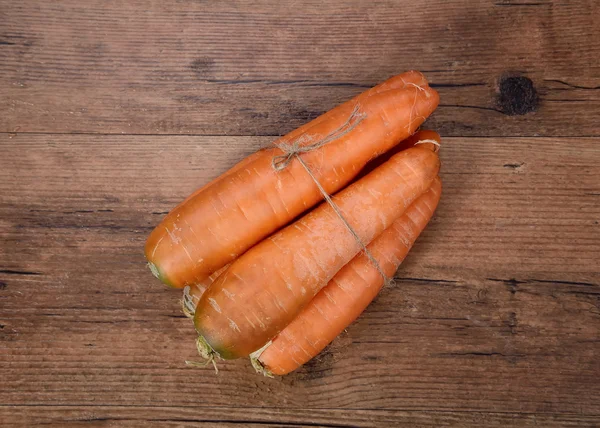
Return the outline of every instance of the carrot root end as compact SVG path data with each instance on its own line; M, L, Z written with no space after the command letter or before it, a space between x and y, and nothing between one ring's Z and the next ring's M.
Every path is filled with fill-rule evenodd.
M250 356L250 361L252 366L258 374L261 374L266 377L273 378L275 378L274 377L273 373L266 368L259 360L260 359Z
M208 343L202 336L198 336L196 340L196 347L200 356L206 361L202 362L190 361L185 361L186 365L194 367L205 367L212 362L216 374L218 374L218 368L215 359L216 355L218 358L218 355L212 348Z
M261 363L259 359L261 355L272 343L272 341L269 341L262 347L256 351L250 354L250 361L252 366L258 374L263 374L264 377L274 378L273 373L269 370Z
M183 291L183 296L181 301L182 309L183 314L190 319L194 319L195 310L195 306L193 302L192 298L190 294L190 286L186 286Z
M218 373L218 369L216 363L215 358L220 356L215 352L211 346L202 336L198 336L196 340L196 347L199 354L206 362L205 365L212 363L215 369L216 373Z
M151 262L148 262L148 266L152 273L157 279L161 279L161 276L159 271L155 264Z
M205 367L210 363L212 362L213 365L215 370L215 373L218 374L218 369L214 359L212 360L203 362L189 361L187 360L185 361L186 365L193 367Z
M158 267L153 262L149 261L147 264L153 275L163 283L168 286L173 288L177 288L163 275Z

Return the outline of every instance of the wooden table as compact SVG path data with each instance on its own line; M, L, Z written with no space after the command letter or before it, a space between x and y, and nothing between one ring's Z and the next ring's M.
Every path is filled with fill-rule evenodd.
M600 426L600 4L595 1L312 1L65 1L0 0L0 426L105 426L382 426ZM441 94L441 105L427 124L445 137L442 151L444 195L438 212L397 275L397 285L385 290L363 315L316 360L292 375L272 380L254 374L248 361L222 362L219 373L185 366L184 360L196 360L192 324L179 312L179 293L162 287L148 272L142 252L144 239L165 213L189 193L259 147L391 75L413 68L422 70Z

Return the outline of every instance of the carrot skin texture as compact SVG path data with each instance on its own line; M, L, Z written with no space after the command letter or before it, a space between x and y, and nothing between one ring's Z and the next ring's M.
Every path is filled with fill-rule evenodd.
M304 217L259 243L231 264L227 270L208 288L197 305L194 322L197 331L219 356L226 359L245 357L262 346L290 323L300 311L336 273L360 251L360 247L329 204L324 203ZM428 148L414 147L396 155L365 177L349 186L332 198L362 241L367 244L386 229L418 197L428 189L439 171L439 157Z
M274 171L271 164L273 157L283 153L280 149L273 147L261 151L200 190L169 213L151 234L146 243L145 255L162 281L178 288L200 281L233 260L253 245L320 201L322 197L312 180L298 162L294 162L281 172ZM411 134L437 106L439 98L436 92L427 86L426 80L418 73L413 73L412 79L420 82L421 86L400 76L391 79L380 88L341 106L325 114L323 119L316 118L311 126L302 127L279 140L275 144L303 137L307 145L337 129L347 120L355 105L360 105L360 111L368 116L348 134L320 148L302 156L325 189L331 193L340 189L349 182L370 159L386 151ZM403 89L393 89L404 80Z
M222 268L216 271L209 276L205 279L196 283L191 285L189 293L191 299L194 306L198 306L197 305L201 297L205 292L216 280L229 266L228 264Z
M258 361L270 374L285 375L295 370L317 355L361 314L378 293L384 284L383 279L364 254L359 254L339 271L336 275L306 306L294 320L273 339L271 344L259 355ZM402 216L367 246L388 277L393 275L432 216L437 206L441 193L441 182L438 177L432 184L430 189L413 202Z

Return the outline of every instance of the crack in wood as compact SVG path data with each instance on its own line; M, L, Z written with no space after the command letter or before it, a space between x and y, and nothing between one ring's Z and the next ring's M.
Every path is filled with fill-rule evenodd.
M34 276L39 275L44 275L40 272L30 271L24 270L4 269L0 269L0 274L17 275L30 275Z
M588 87L590 86L577 85L566 82L562 80L556 79L544 79L545 82L548 82L559 83L574 89L593 90L600 90L600 86Z
M441 283L456 284L460 282L455 280L434 279L428 278L406 277L394 277L394 281L409 282L418 282L437 283Z
M467 352L458 352L440 353L432 354L432 356L439 357L465 357L473 356L477 357L479 356L488 357L492 357L496 356L508 358L511 357L525 357L527 354L505 354L500 352L492 351L488 352L482 351L471 351Z

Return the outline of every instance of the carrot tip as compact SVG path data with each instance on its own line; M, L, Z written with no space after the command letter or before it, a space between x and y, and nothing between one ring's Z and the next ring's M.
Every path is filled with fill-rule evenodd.
M272 378L274 377L273 373L264 366L259 360L261 355L272 343L272 341L268 341L264 346L250 354L250 361L252 366L258 374L262 374L266 377Z
M215 370L216 374L218 374L218 368L215 360L215 356L219 356L206 341L201 335L196 340L196 345L198 352L201 357L205 359L205 362L185 361L186 365L194 367L204 367L211 363Z
M251 355L250 360L252 366L258 374L261 374L266 377L273 378L275 378L274 377L273 373L266 368L259 360L257 357L252 357Z
M149 261L147 264L153 275L154 276L169 287L175 288L166 278L161 272L160 270L153 262Z
M195 306L193 302L192 298L190 294L190 286L186 286L183 291L183 296L181 301L182 309L183 314L188 318L194 319L195 310Z
M208 342L202 336L198 336L196 340L196 347L200 356L206 360L206 364L212 363L215 369L216 373L218 373L218 369L216 363L215 358L220 356L216 353Z
M160 279L160 273L158 269L154 263L150 262L148 262L148 266L150 269L152 273L156 278Z

